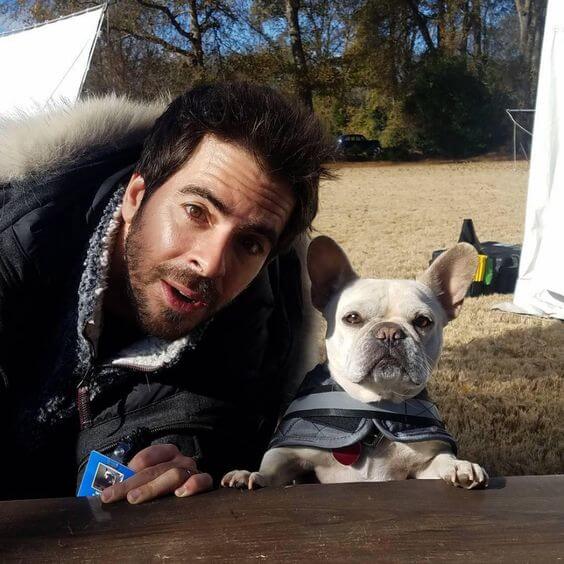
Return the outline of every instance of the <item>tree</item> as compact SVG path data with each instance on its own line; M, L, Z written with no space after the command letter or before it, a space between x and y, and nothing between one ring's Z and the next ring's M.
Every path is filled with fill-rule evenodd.
M227 3L221 0L190 0L186 2L178 0L119 0L108 5L105 21L85 87L90 93L111 90L135 95L148 96L163 90L163 86L173 92L185 88L187 84L214 74L215 68L208 73L207 64L215 65L215 56L218 51L216 30L221 27L225 19L224 9ZM44 21L66 15L99 4L96 0L69 0L64 2L31 0L19 0L18 4L11 7L31 16L33 20Z
M431 35L424 16L421 14L418 0L405 0L411 11L413 15L415 21L428 50L428 51L432 52L435 50L435 46L431 37Z
M204 64L204 54L202 40L202 34L211 24L207 22L203 25L199 20L198 13L199 9L196 0L189 0L187 4L189 17L187 25L182 23L181 16L184 13L157 2L151 2L144 0L136 0L143 7L153 11L160 12L168 21L172 28L179 36L188 40L190 48L183 48L162 36L148 31L137 32L132 29L128 26L114 28L120 31L130 34L136 38L145 40L159 45L165 49L188 57L193 67L203 70Z
M503 130L503 114L498 114L500 92L514 104L532 106L537 78L546 0L118 0L111 1L84 88L87 93L119 92L143 99L167 92L175 95L197 81L239 77L262 82L293 92L325 118L333 132L358 131L378 138L385 145L407 151L449 151L449 143L428 144L434 130L444 130L440 108L456 107L458 116L474 115L476 109L472 98L420 78L453 81L452 88L464 83L487 107L490 131ZM99 0L12 0L0 4L0 23L12 14L24 22L43 21L95 6ZM494 139L485 141L470 118L458 130L457 137L474 150L491 147ZM431 135L421 135L423 120L406 101L416 99L437 105L424 122ZM433 94L428 100L424 89ZM419 85L414 99L414 84Z
M412 118L418 137L417 144L426 154L440 154L452 157L463 157L483 153L499 143L503 128L492 127L492 123L499 123L503 117L504 99L492 90L468 67L465 57L459 56L454 57L443 55L427 57L420 62L416 70L413 81L409 86L406 98L406 111Z
M525 79L529 87L525 89L523 102L528 107L534 107L534 95L538 78L538 72L540 65L540 56L546 9L547 0L515 0L515 5L519 23L519 50L525 73Z
M313 109L312 89L309 79L308 68L303 46L299 21L300 0L285 0L285 15L288 27L288 33L290 40L291 50L295 68L295 72L297 91L298 95L304 104L311 109Z

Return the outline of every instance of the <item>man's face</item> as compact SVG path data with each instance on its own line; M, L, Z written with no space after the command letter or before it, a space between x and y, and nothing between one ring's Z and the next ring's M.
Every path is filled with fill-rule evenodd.
M288 185L273 180L262 170L251 154L238 146L207 136L202 141L188 162L153 193L141 207L145 185L141 176L134 174L127 188L122 209L125 226L125 253L130 290L140 325L145 332L171 341L186 334L236 297L257 275L284 228L294 206L294 197Z

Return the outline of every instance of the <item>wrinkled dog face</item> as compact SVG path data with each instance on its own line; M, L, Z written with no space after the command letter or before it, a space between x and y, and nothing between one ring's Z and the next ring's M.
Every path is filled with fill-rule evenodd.
M441 306L431 291L422 284L414 281L395 281L364 279L358 279L353 281L331 299L326 308L328 327L326 346L331 369L338 377L363 386L384 398L401 400L415 395L424 388L438 358L442 343L442 331L446 318Z
M312 301L323 314L328 324L326 342L329 368L333 376L349 394L363 401L386 399L398 401L415 396L424 388L438 360L442 344L442 331L447 322L457 315L475 270L476 252L470 245L460 244L441 256L417 281L361 279L353 271L342 249L329 237L319 237L312 242L308 254L308 268L312 284Z

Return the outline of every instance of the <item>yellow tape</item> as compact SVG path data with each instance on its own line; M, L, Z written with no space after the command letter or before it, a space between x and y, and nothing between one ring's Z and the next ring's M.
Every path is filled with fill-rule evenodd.
M476 282L483 282L486 270L487 260L488 257L485 255L478 255L478 264L476 272L473 280Z

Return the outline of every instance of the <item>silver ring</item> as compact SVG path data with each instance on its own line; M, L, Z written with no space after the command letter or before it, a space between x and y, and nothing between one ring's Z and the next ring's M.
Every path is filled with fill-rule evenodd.
M184 468L184 469L187 475L186 478L187 481L193 474L193 473L190 469L186 468Z

